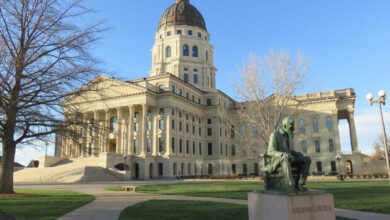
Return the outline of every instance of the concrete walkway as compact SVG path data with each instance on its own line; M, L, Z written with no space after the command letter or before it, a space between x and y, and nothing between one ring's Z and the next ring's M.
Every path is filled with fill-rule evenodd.
M75 184L51 184L43 185L17 184L16 188L45 189L67 189L95 196L95 200L57 219L60 220L83 220L87 219L102 220L117 220L122 210L131 205L152 199L162 199L185 200L208 201L241 204L247 205L247 200L242 200L218 198L199 197L195 197L175 195L161 195L138 193L107 191L102 189L108 186L123 185L125 184L122 182L109 183ZM390 214L382 214L348 210L336 209L336 215L359 220L390 220ZM162 181L146 181L142 182L135 182L130 185L160 184L161 183L176 183L177 181L170 182Z

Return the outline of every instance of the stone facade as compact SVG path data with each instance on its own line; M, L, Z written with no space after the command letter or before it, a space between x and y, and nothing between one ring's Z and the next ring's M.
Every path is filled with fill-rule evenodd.
M239 103L215 88L215 75L217 70L213 64L213 46L209 43L210 35L203 25L192 26L183 22L178 25L166 25L161 21L155 37L155 44L152 50L152 67L149 78L126 81L122 81L103 76L99 76L86 85L94 89L81 96L68 97L62 104L65 112L64 119L68 121L67 112L76 109L81 112L83 122L96 122L100 132L96 132L89 126L75 127L81 137L76 140L62 137L56 139L56 155L64 158L85 157L94 157L105 160L105 168L113 168L124 163L123 154L128 156L126 163L130 168L131 177L135 179L173 178L177 176L206 175L218 176L244 174L259 174L261 159L260 155L249 155L241 145L234 128L240 128L241 124L238 120L236 107ZM352 154L348 157L354 166L361 167L361 158L358 148L353 114L356 95L352 89L340 90L295 96L295 100L302 103L303 109L295 119L297 124L294 148L312 157L311 172L329 175L340 171L336 165L335 156L341 152L338 125L339 119L347 119L350 126ZM184 4L185 11L189 1L177 0L175 4ZM192 7L189 13L178 11L185 14L195 13ZM193 18L187 18L182 21L189 20L194 23ZM170 16L169 10L162 16ZM343 164L341 172L345 173ZM200 25L203 21L196 21Z

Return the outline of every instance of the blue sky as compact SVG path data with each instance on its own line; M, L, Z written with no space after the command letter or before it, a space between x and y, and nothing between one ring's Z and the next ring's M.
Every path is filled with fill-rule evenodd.
M215 47L214 56L217 69L217 88L234 98L235 95L230 82L238 77L237 69L250 52L265 54L271 49L277 50L286 50L294 54L299 50L307 56L310 62L310 80L304 92L323 91L334 89L354 88L357 94L355 118L358 132L359 146L362 151L367 153L371 152L372 144L381 131L378 114L377 106L371 107L365 99L366 93L371 92L375 94L382 88L390 92L390 0L314 0L238 0L189 0L203 14L211 37L211 44ZM146 77L151 67L151 50L160 17L166 8L173 4L174 0L86 0L86 6L98 11L90 20L103 20L112 28L94 48L94 54L103 61L106 69L113 72L115 78L130 79ZM16 160L24 162L44 152L37 150L27 155L24 150L19 150ZM348 150L347 126L343 121L340 126L343 149ZM390 109L385 107L386 126L390 129Z

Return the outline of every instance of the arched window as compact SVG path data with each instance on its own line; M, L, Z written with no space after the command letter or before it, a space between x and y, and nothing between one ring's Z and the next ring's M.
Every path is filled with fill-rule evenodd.
M188 45L184 45L183 48L183 56L189 56L189 46Z
M330 116L327 116L326 119L327 130L330 131L332 131L332 121Z
M166 48L166 58L172 57L171 56L171 48L172 47L168 46Z
M317 153L320 153L320 144L319 140L315 140L315 149Z
M198 57L198 47L197 46L193 46L192 49L192 56L194 57Z
M117 133L117 117L112 117L110 120L110 133Z
M307 153L307 143L304 139L301 143L302 152L305 153Z
M335 148L334 150L334 144L333 139L329 139L329 152L334 152Z
M206 61L210 60L209 59L209 55L207 50L206 52Z

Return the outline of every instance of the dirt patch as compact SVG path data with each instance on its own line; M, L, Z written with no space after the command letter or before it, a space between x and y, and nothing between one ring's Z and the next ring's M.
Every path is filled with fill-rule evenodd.
M28 194L0 194L0 199L7 198L12 198L25 197L32 196L34 195Z

